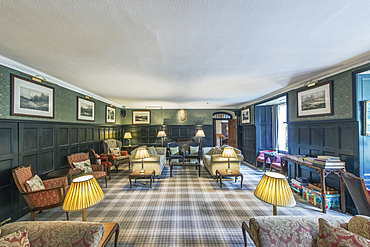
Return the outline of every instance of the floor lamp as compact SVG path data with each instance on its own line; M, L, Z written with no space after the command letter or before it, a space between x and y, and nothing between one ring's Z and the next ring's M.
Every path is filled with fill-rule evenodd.
M254 195L259 199L263 201L273 205L273 215L277 215L277 206L283 206L281 207L291 206L295 206L296 204L292 191L284 175L279 173L271 172L266 172L261 179L255 190Z
M164 137L166 137L167 136L164 130L162 130L158 132L157 137L161 137L162 143L162 148L163 146Z
M73 179L72 183L65 198L62 209L67 212L73 212L82 210L83 214L83 221L86 221L86 208L87 208L99 202L104 198L104 194L101 188L94 177L91 175L86 175Z
M201 138L206 136L205 135L205 134L203 130L201 129L197 131L195 136L198 137L198 142L201 143Z

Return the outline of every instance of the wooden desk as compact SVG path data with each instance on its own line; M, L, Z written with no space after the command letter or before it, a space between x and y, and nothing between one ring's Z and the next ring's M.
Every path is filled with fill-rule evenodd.
M314 169L320 176L322 203L322 212L326 214L326 187L325 178L331 173L335 174L340 177L340 189L341 205L341 209L342 213L346 213L345 196L345 186L344 181L340 175L341 171L345 171L345 169L344 168L340 169L336 169L322 168L314 166L311 162L301 160L298 158L294 156L290 155L286 155L281 157L281 158L282 167L284 162L284 165L288 166L288 162L291 161L294 165L294 178L298 177L297 176L297 169L298 165L300 165L308 167Z

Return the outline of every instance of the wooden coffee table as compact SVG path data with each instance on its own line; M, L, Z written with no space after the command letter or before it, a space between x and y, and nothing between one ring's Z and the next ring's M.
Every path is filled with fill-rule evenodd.
M134 178L135 178L135 184L137 178L150 178L150 188L152 188L152 181L154 184L155 174L155 170L145 170L145 172L141 173L140 170L135 170L137 171L133 171L129 176L130 186L130 188L132 188L132 184L131 179Z
M241 176L241 187L242 189L243 179L243 174L242 174L237 170L232 170L228 174L227 169L223 169L221 170L216 170L216 175L217 181L218 183L218 178L220 178L220 188L222 188L222 177L235 177L235 182L237 181L237 177Z
M197 163L178 162L174 162L170 164L170 177L172 177L172 174L173 166L185 166L183 167L190 166L195 166L199 171L199 178L201 175L200 163L196 162Z

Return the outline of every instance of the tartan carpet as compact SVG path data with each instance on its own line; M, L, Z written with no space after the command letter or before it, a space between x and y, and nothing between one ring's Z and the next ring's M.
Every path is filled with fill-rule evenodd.
M165 166L160 179L156 179L151 190L149 186L149 179L139 179L133 184L130 190L128 165L121 166L118 172L112 171L112 179L108 181L108 189L100 182L105 195L104 199L99 203L87 209L87 221L102 222L119 222L120 229L118 246L244 246L244 242L241 227L243 221L247 221L254 216L272 216L272 206L257 199L254 195L254 191L264 172L243 162L240 169L244 177L243 188L240 187L240 177L236 183L234 179L223 180L223 187L213 179L205 167L201 166L201 177L198 177L198 171L193 167L186 167L178 166L173 168L173 177L170 177L169 165ZM295 195L297 202L296 207L288 208L278 207L278 215L323 215L320 209L306 203L299 196ZM66 220L65 212L60 207L43 211L41 214L36 214L36 221L47 221ZM69 220L76 221L82 220L82 212L71 212ZM344 215L338 212L329 210L327 215ZM30 213L22 217L19 221L30 220ZM107 246L113 246L114 235ZM252 240L248 239L248 246L254 246Z

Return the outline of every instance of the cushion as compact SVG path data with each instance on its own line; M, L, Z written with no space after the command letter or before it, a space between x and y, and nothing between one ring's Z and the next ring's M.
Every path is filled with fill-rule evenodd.
M338 246L344 246L342 247L349 246L347 247L354 246L370 246L370 240L346 230L345 228L331 226L325 219L319 218L319 235L317 243L317 247Z
M116 155L116 156L120 156L121 155L120 152L120 148L116 147L118 148L110 148L110 153Z
M213 151L213 154L222 154L223 151L222 148L218 147L215 147Z
M88 173L93 172L91 164L89 159L81 162L73 162L73 165L77 168L79 168L85 172L83 173Z
M157 155L157 153L154 147L148 147L147 150L150 156L151 155Z
M237 154L241 154L241 151L238 149L234 148L235 153Z
M214 151L214 148L211 148L207 153L206 155L212 155Z
M121 151L121 155L128 155L128 151Z
M101 159L96 159L97 164L101 165ZM100 158L101 157L97 154L96 153L96 158Z
M194 147L190 146L190 154L198 154L199 150L199 146Z
M172 155L179 155L179 147L170 147L171 156Z
M351 232L366 238L369 239L370 239L370 217L366 216L355 216L351 218L348 223L348 230Z
M45 187L41 179L38 175L34 175L30 180L26 181L25 185L27 189L30 193L32 191L36 191L40 190L45 189Z
M25 226L23 227L22 227L17 231L4 236L0 238L0 246L3 247L9 247L13 246L22 247L30 247L30 243L28 239L28 230Z

